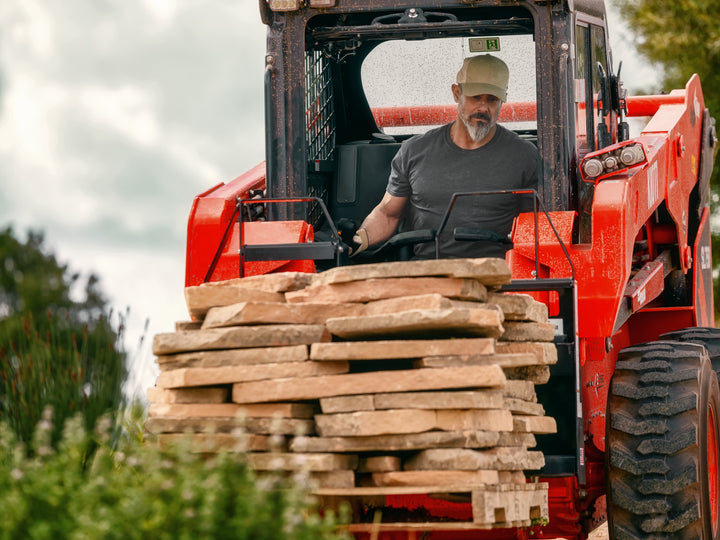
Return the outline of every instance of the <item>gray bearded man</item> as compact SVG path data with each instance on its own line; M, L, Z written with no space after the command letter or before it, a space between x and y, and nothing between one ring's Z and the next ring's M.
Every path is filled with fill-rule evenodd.
M385 196L366 218L352 240L356 245L353 255L384 241L394 234L404 217L404 230L437 229L453 193L459 192L537 189L537 149L533 144L520 138L517 134L497 124L503 102L507 100L509 69L503 61L490 54L466 58L451 89L458 108L458 120L415 136L404 142L392 162L391 172ZM510 244L487 241L454 241L452 231L458 227L469 227L490 231L506 239L511 231L513 219L522 211L532 211L532 197L511 195L488 195L459 198L444 233L440 238L440 256L446 258L469 257L503 257ZM415 258L431 258L435 256L435 245L427 243L415 247Z

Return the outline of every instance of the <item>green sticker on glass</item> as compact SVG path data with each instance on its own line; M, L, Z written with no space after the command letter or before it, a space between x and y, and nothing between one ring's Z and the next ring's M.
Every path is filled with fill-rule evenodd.
M469 38L469 51L473 53L482 52L496 52L500 51L500 37L480 37L478 38Z

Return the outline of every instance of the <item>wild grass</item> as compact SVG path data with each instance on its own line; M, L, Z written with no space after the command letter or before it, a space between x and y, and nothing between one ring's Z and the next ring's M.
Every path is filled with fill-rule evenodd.
M337 532L337 517L330 511L321 516L304 486L278 476L259 478L247 467L243 453L221 453L210 457L190 450L189 441L161 448L149 442L141 443L134 437L120 437L113 448L113 421L103 416L94 431L86 430L81 415L66 420L62 434L56 445L52 444L53 421L51 409L46 408L29 445L20 440L8 423L0 422L0 539L166 539L347 540L347 536ZM94 453L86 453L89 446L95 447Z

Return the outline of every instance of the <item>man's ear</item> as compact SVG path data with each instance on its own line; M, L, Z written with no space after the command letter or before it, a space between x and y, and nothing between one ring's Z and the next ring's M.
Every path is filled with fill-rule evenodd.
M453 84L451 88L452 88L452 92L454 97L455 102L458 104L461 93L461 88L458 84Z

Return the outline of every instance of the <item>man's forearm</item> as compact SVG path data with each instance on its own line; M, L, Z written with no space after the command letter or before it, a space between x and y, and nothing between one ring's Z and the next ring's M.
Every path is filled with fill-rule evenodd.
M363 222L360 228L366 230L368 242L370 246L378 244L388 239L394 234L397 229L400 219L399 217L389 216L379 211L372 211Z

